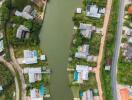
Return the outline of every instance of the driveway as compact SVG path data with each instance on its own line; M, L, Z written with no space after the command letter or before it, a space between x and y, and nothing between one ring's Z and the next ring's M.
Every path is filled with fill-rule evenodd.
M1 55L0 57L0 62L4 64L11 72L14 77L16 89L16 100L19 100L20 96L19 94L20 92L19 84L18 80L16 76L16 73L11 63L7 62Z
M22 100L26 100L26 92L25 81L24 76L22 72L22 70L15 57L14 51L12 46L10 45L9 49L10 47L10 53L13 64L15 69L18 71L21 82L21 92L22 94L21 93L22 99Z

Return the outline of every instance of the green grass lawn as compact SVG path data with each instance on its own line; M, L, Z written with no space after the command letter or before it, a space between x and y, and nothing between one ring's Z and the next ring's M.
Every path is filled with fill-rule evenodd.
M74 97L79 98L80 96L79 91L80 93L80 86L78 85L73 86L71 87L72 91Z

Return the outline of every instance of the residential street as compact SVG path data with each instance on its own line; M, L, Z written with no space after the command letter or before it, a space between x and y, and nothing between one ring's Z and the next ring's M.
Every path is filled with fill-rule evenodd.
M103 55L105 42L107 31L109 21L110 15L112 4L112 0L108 0L107 3L105 15L103 27L102 31L103 35L101 41L99 52L97 64L97 69L95 73L96 73L96 78L99 91L99 97L100 99L98 100L103 100L103 94L101 81L100 74L100 69Z
M1 55L0 58L0 62L4 64L11 72L14 77L15 83L16 88L15 86L16 90L15 92L16 92L15 96L16 94L16 100L19 100L20 97L19 92L20 94L19 84L18 80L16 76L16 73L12 65L13 64L11 64L5 60Z
M14 68L18 71L21 82L21 91L22 95L21 93L22 97L22 100L26 100L26 93L25 80L23 75L22 70L20 66L17 62L15 57L13 48L10 44L10 52L11 58L13 62Z
M112 68L111 72L112 82L112 88L113 100L118 100L117 91L117 68L118 60L120 49L121 40L122 34L122 27L123 23L124 11L124 1L126 0L120 0L120 4L118 5L120 5L119 12L118 22L117 31L116 38L115 47L112 63Z

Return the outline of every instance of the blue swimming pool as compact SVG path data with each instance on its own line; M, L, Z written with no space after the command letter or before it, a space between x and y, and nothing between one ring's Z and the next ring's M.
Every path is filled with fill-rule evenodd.
M44 96L45 94L46 89L43 84L42 86L41 84L39 91L41 96Z
M78 72L76 70L74 73L74 80L77 81L78 79Z

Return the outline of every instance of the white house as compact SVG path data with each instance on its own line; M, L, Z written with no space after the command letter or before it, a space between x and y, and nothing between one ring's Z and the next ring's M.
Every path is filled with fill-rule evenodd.
M100 18L102 13L103 15L105 12L105 8L103 8L99 9L96 5L87 5L86 12L86 16L97 18Z
M30 32L28 28L23 25L20 25L17 30L16 37L17 38L22 39L20 38L28 39L29 37L29 32Z
M32 51L28 50L24 50L24 58L23 63L26 64L34 64L38 62L37 59L37 51L35 50Z
M4 47L3 40L0 40L0 51L1 53L4 49Z
M78 73L78 81L80 79L84 80L88 80L89 67L84 65L76 65L76 70Z
M78 52L75 53L75 57L78 58L82 59L80 58L85 59L86 59L89 54L89 45L85 44L84 45L78 48Z
M43 96L42 98L39 94L39 91L36 89L32 89L31 88L30 93L31 100L43 100Z
M0 32L0 39L4 38L3 37L3 32Z
M93 94L92 90L88 90L84 92L83 93L82 100L94 100L93 95Z
M28 20L31 19L29 20L33 20L34 16L31 14L33 9L32 8L30 5L26 5L28 6L25 6L22 12L18 11L15 12L16 17L17 16L20 16Z
M25 74L27 73L29 77L29 82L32 83L37 82L35 81L40 81L42 77L42 75L40 74L42 74L40 66L39 68L24 68L24 70L23 70Z
M132 44L132 37L129 37L128 39L128 43Z
M82 12L82 8L77 8L76 11L77 14L81 14Z
M3 88L0 84L0 91L4 90L3 89Z

